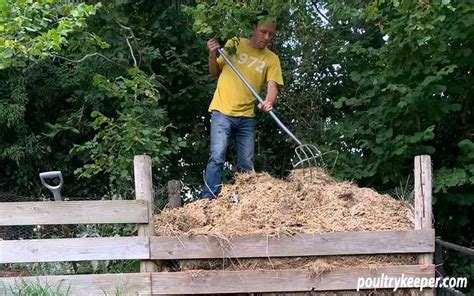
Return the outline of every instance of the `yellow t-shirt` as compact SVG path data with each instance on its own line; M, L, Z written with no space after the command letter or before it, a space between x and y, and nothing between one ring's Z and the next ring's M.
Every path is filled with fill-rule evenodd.
M279 85L283 85L282 73L279 59L277 55L267 48L263 49L252 48L248 43L248 39L240 38L237 47L236 55L231 56L227 55L235 66L257 92L260 92L262 86L271 80L276 82ZM209 107L209 111L216 110L226 115L251 117L255 117L255 98L250 91L240 79L226 63L221 55L217 60L221 72L219 76L216 89L213 98ZM226 46L235 41L237 39L232 39L227 42Z

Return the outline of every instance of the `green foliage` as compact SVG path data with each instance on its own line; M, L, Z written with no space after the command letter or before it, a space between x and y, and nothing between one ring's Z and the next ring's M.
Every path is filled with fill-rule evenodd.
M39 61L58 55L71 40L81 35L86 26L87 19L96 13L101 4L89 5L72 1L1 1L0 28L0 69L0 74L2 87L0 93L0 165L2 169L0 181L0 186L18 193L29 194L39 193L36 180L39 167L45 168L46 156L52 152L52 144L42 135L43 120L49 120L60 105L53 101L64 95L61 86L62 79L56 80L49 90L48 83L62 75L61 69ZM51 94L41 93L47 89ZM62 156L63 163L68 163Z
M328 130L327 138L331 146L342 152L336 172L340 177L355 179L362 185L368 185L383 190L390 190L412 172L414 155L431 154L434 165L435 218L437 231L447 241L468 245L472 239L472 189L474 184L472 176L472 132L474 125L471 109L473 88L472 81L473 55L472 51L474 8L465 2L436 1L432 2L388 1L355 2L348 5L328 1L326 6L331 23L322 38L333 38L332 48L340 68L337 88L326 88L327 96L333 100L335 111L330 113L330 120L335 123Z
M81 177L90 177L100 173L105 173L110 176L110 183L121 193L127 193L132 182L133 160L134 155L146 154L151 155L154 165L163 165L169 156L178 152L181 147L185 146L185 142L180 138L173 135L168 136L171 125L167 124L166 113L159 105L159 93L153 82L153 77L148 77L133 67L129 71L131 78L119 77L112 82L100 75L94 76L94 84L99 92L103 92L108 99L116 100L119 108L115 117L108 116L98 111L94 111L90 114L95 120L89 124L97 133L93 139L83 144L73 148L72 153L82 155L91 161L75 171Z
M457 156L457 162L463 164L461 167L449 168L443 167L438 170L436 176L434 190L436 192L448 193L451 190L464 187L465 186L470 186L474 185L474 144L468 139L464 139L459 142L458 145L461 153Z
M0 39L0 69L12 67L26 67L28 60L36 60L46 58L60 51L61 47L68 43L68 37L86 27L86 19L95 13L100 7L100 3L95 5L88 5L84 3L77 3L73 1L34 1L30 0L20 1L2 0L0 6L0 32L2 33Z
M455 63L457 54L448 56L450 50L448 42L449 38L464 38L452 33L465 25L448 22L448 18L454 18L452 6L428 5L421 3L408 7L392 2L377 6L375 1L372 6L359 10L338 10L337 5L328 6L335 11L334 17L338 20L353 18L355 33L350 34L339 51L340 58L347 57L359 62L347 63L342 66L348 75L347 87L353 89L337 100L334 105L340 111L342 124L333 130L344 137L345 141L353 143L351 149L356 149L363 158L372 165L359 168L352 177L358 178L357 174L372 178L381 178L382 183L396 182L404 170L404 164L408 164L416 154L432 154L436 152L436 131L451 114L461 111L462 106L448 88L452 73L462 66ZM463 14L470 15L472 10L465 10ZM447 30L439 30L442 26Z
M248 36L253 23L257 20L264 22L277 19L281 14L289 8L290 1L278 1L274 0L270 1L232 1L228 0L210 1L202 1L197 1L197 5L184 7L184 11L193 19L193 30L200 34L210 36L219 35L224 39L230 39L236 36ZM268 16L257 16L264 10L268 12Z
M134 25L161 14L151 13L147 6L153 3L144 1L117 4L113 1L104 1L102 9L88 19L84 31L71 34L59 52L49 52L54 58L62 56L58 59L39 62L31 56L26 68L3 70L0 74L8 79L0 80L2 84L0 104L5 107L0 110L0 165L3 169L0 178L0 187L24 195L33 195L40 192L37 176L38 172L50 169L59 169L63 171L66 183L63 193L70 196L88 196L120 193L129 196L134 187L130 181L133 153L149 153L153 158L154 176L162 182L167 183L162 177L168 173L166 167L176 151L185 145L167 117L164 108L169 98L159 103L159 90L169 92L162 83L169 81L153 71L162 69L160 63L166 64L172 57L163 57L157 47L150 43L164 36L150 37L158 30L171 35L164 27L147 28ZM133 19L128 18L135 9L140 6L141 15ZM74 171L95 178L83 178L78 182ZM191 81L204 81L207 77L199 73ZM188 60L178 62L189 70ZM167 43L163 51L175 52L176 47L167 49ZM104 159L109 157L119 160L105 163ZM195 45L190 44L189 49L195 55ZM169 7L165 6L156 8L161 12ZM150 27L154 21L144 21ZM82 152L76 153L72 147L76 147ZM136 66L127 72L136 60ZM200 97L192 94L180 95L187 96ZM183 72L174 70L178 75Z
M0 126L3 127L10 128L19 124L20 120L24 117L25 107L27 100L26 96L25 83L24 79L21 77L15 77L7 80L4 86L11 94L8 100L2 101L0 103Z
M160 49L161 54L153 61L153 69L157 76L166 78L160 80L161 105L167 110L168 116L177 133L187 142L187 146L182 148L180 153L174 156L167 171L167 175L162 177L162 183L166 188L166 182L169 178L183 180L190 191L197 195L196 189L200 190L202 183L202 173L208 160L208 156L209 116L207 109L215 87L215 80L208 74L207 65L207 50L203 41L191 30L189 18L179 9L172 7L161 8L154 6L155 11L150 12L157 17L151 23L149 41Z

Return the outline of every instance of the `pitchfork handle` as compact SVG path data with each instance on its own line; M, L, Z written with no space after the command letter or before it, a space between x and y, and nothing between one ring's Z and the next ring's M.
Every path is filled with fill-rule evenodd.
M217 50L221 54L224 59L234 72L242 81L251 92L258 101L259 103L263 103L264 101L263 100L250 84L243 76L225 54L221 47ZM268 111L269 114L280 127L282 129L296 142L299 144L297 145L302 145L302 142L283 124L273 111Z

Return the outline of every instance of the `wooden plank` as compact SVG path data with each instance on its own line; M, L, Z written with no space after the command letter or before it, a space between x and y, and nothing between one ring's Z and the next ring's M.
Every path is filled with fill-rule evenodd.
M152 166L151 157L147 155L136 155L134 158L134 174L135 190L136 200L144 201L148 205L147 218L147 224L138 226L138 235L145 237L154 236L154 195L152 181ZM140 261L140 272L151 272L158 271L158 267L156 263L150 260ZM145 258L149 260L149 257Z
M234 257L244 258L263 257L279 257L335 255L381 254L400 253L419 253L434 252L435 246L434 230L388 231L366 232L343 232L312 234L302 234L294 236L281 236L277 238L252 235L238 237L234 237L228 241L208 236L153 237L150 238L151 258L164 260L175 259L229 258Z
M65 201L43 202L2 202L0 205L0 226L23 225L40 225L63 224L129 223L148 223L147 211L148 211L146 202L133 200L102 200L100 201Z
M84 238L62 239L26 240L12 240L0 241L0 263L48 262L65 261L100 260L106 260L149 259L149 241L148 237L102 237L100 238Z
M50 276L32 277L20 277L0 278L0 295L19 295L18 290L13 294L10 288L11 286L15 292L15 287L24 282L25 283L39 284L43 287L50 286L52 291L59 291L66 295L77 296L90 295L151 295L151 279L149 273L129 273L127 274L109 274L87 275Z
M434 265L427 266L415 265L407 265L405 266L388 266L371 269L355 268L337 270L328 272L319 277L311 278L302 270L247 271L210 271L166 272L152 273L152 287L153 295L166 294L198 294L221 293L249 293L272 292L302 292L317 291L356 290L359 278L381 278L385 288L393 289L395 285L395 279L410 278L431 278L434 271Z
M415 157L414 165L415 203L415 229L428 230L433 228L432 223L432 176L431 159L429 155L421 155ZM434 259L431 251L430 254L424 254L419 256L419 264L432 264ZM433 289L423 291L422 295L427 296L435 295L435 290Z

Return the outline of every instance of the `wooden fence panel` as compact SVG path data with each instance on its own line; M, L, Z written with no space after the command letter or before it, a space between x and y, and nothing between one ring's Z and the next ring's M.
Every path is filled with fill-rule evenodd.
M107 237L105 238L84 238L62 239L26 240L14 240L0 241L0 263L16 263L39 262L74 261L93 260L116 260L139 259L149 259L149 237Z
M435 245L434 230L358 232L346 232L311 234L301 234L293 236L281 236L277 238L252 235L239 237L234 237L229 241L207 236L198 236L150 237L151 258L163 260L172 259L194 259L217 258L228 258L237 257L241 258L268 257L313 256L334 255L388 254L399 253L423 253L434 252Z
M11 291L12 287L15 292L15 286L21 285L22 282L29 283L34 283L41 284L43 287L47 285L54 291L58 290L67 295L75 296L92 295L151 295L151 279L149 273L130 273L128 274L110 274L88 275L51 276L31 277L20 277L0 278L0 295L17 295L19 294Z
M0 203L0 226L25 225L39 225L72 224L135 223L148 223L148 208L145 201L137 200L106 200L101 201L71 201L37 202L4 202Z
M401 278L402 274L407 278L432 278L435 266L408 265L406 266L389 266L370 269L353 268L328 272L319 277L312 278L301 270L249 271L205 271L171 272L152 273L152 287L153 295L166 294L192 294L225 293L249 293L272 292L304 292L315 291L356 290L358 278L363 277L378 278L383 276L387 278ZM385 287L394 289L395 285L394 279Z

